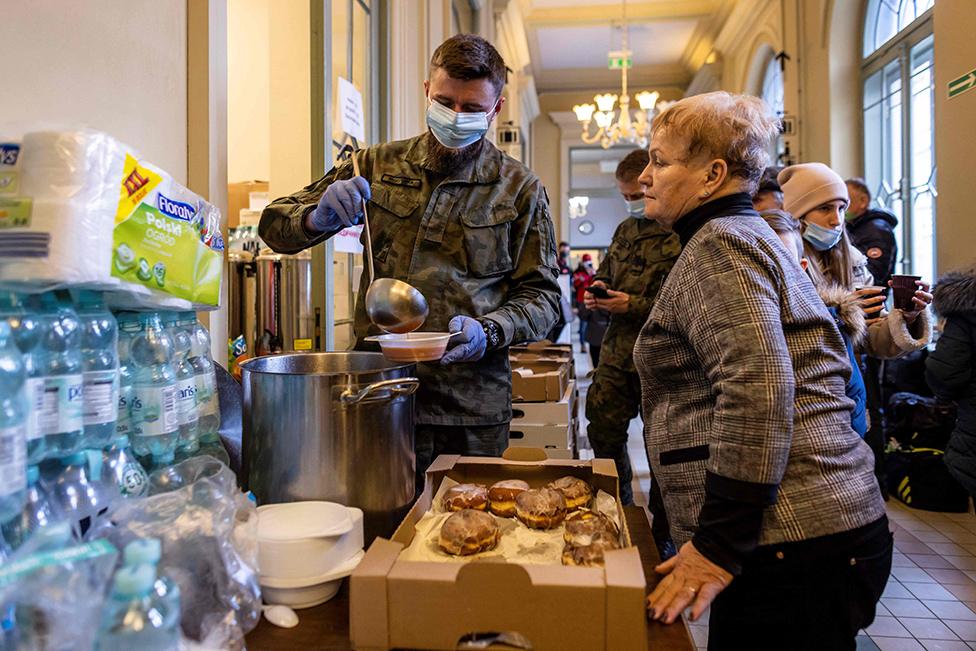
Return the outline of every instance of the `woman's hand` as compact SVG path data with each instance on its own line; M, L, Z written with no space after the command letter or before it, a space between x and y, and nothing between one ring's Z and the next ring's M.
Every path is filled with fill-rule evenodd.
M871 325L882 317L882 312L886 298L883 293L885 288L874 286L869 286L856 290L852 294L862 309L865 315L867 325Z
M913 297L913 303L914 309L910 311L903 311L903 315L906 323L910 326L914 323L917 318L931 303L933 299L933 295L929 293L930 285L923 281L914 281L918 288ZM889 280L889 286L892 286L892 281Z
M666 575L648 598L649 616L653 619L669 624L673 623L684 609L693 604L690 620L696 621L719 593L727 587L734 577L727 571L702 556L690 541L682 546L678 554L655 568L658 573Z

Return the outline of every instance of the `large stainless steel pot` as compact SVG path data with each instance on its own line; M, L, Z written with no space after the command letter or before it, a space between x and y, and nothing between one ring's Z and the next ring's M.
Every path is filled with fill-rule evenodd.
M244 404L243 425L243 467L245 484L261 504L305 500L328 500L363 509L367 544L377 535L389 536L411 505L415 488L414 417L414 393L419 385L413 364L401 365L389 362L380 353L338 352L334 353L293 354L256 358L242 363Z

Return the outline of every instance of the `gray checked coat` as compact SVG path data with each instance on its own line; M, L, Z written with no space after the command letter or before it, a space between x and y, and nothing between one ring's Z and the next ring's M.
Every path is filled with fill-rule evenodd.
M679 546L694 536L705 497L706 473L720 477L725 485L738 483L769 486L776 498L763 509L759 545L805 540L856 528L874 522L886 513L875 477L871 450L851 428L851 402L844 394L850 369L843 341L811 282L763 219L753 214L712 219L690 238L661 291L635 347L635 361L642 380L646 443L654 476L660 483L674 539Z

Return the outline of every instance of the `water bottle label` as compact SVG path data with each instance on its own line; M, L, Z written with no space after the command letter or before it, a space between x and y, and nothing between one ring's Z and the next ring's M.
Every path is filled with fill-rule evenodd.
M25 576L35 572L42 567L55 566L99 557L118 556L118 550L106 540L97 541L74 545L51 551L32 554L16 561L6 563L0 567L0 589L18 582Z
M131 408L131 416L136 436L157 436L171 433L178 430L178 417L176 405L176 387L171 385L166 387L134 387Z
M26 426L22 425L0 429L0 498L26 489L27 484L26 471Z
M120 493L125 497L142 497L148 492L148 483L146 473L142 466L136 462L128 462L123 466L119 487Z
M84 425L89 426L98 425L117 421L119 410L119 385L118 372L113 370L106 371L93 371L84 373L84 407L83 411Z
M125 435L128 436L131 432L131 426L130 405L132 397L132 390L130 386L124 389L119 391L118 400L118 407L116 425L116 432L117 436Z
M196 397L197 393L195 380L191 378L187 380L181 381L177 384L177 401L178 421L181 426L188 425L197 422L199 417Z
M79 374L34 378L28 381L33 410L33 425L30 431L32 438L61 433L79 431L83 428L83 376Z

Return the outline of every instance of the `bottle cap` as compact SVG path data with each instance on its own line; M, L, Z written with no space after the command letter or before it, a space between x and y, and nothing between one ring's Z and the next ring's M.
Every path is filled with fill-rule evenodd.
M30 465L27 469L27 478L28 484L32 485L38 483L40 478L40 472L38 466L34 465Z
M155 565L159 563L161 556L161 545L159 540L155 538L146 538L132 541L124 547L124 565L131 565L150 564Z
M156 455L153 455L153 460L155 464L160 465L170 465L174 462L175 458L175 452L167 452Z
M116 572L114 577L113 592L115 596L126 598L133 598L145 596L152 590L156 577L155 567L147 564L125 565Z

